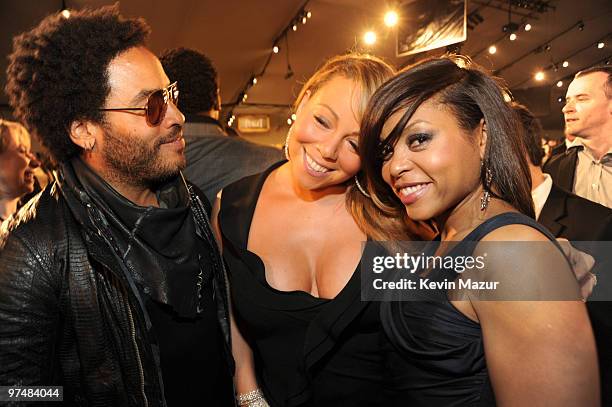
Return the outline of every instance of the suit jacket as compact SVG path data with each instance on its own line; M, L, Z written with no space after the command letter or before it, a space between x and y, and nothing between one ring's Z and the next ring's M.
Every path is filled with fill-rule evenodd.
M552 188L539 217L538 222L548 228L555 237L562 237L572 241L612 241L612 209L588 200L566 191L553 184ZM599 364L601 376L602 400L602 406L612 406L612 301L589 301L586 306L592 323L597 345ZM608 288L612 286L612 266L609 262L601 261L599 256L590 250L588 245L583 247L578 244L578 248L594 255L597 262L594 271L598 278L598 283L592 296L596 296L598 289L610 292ZM571 156L562 155L563 162L557 164L557 168L568 168ZM609 258L609 254L604 254L604 259ZM556 175L552 175L554 183ZM606 294L607 300L610 294Z
M573 191L574 181L578 156L579 147L575 147L566 150L563 154L559 154L551 158L543 167L543 171L551 175L554 183L566 191Z
M612 241L612 209L578 196L565 190L554 184L555 177L552 173L553 186L541 212L538 221L552 232L555 237L563 237L569 240L580 241Z
M562 139L561 143L554 147L551 152L551 159L556 156L560 154L564 154L567 149L567 146L564 139L563 141Z
M185 177L202 190L210 202L214 202L218 192L227 185L247 176L261 172L276 162L284 159L282 151L276 148L255 144L238 137L229 137L222 128L219 122L209 117L199 117L187 122L184 129L186 144L185 154L187 162L187 166L184 172Z

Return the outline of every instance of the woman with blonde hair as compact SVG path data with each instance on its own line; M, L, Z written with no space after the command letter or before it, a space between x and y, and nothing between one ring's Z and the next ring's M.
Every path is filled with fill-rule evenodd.
M357 176L361 164L357 152L360 135L360 120L370 97L379 86L393 74L393 68L373 56L350 54L329 59L305 84L295 103L296 120L289 130L285 147L286 161L277 163L263 173L248 177L225 188L215 206L232 294L235 321L233 342L236 371L235 379L239 405L262 406L268 403L272 406L325 405L382 406L383 370L379 350L380 331L378 305L361 301L359 268L362 255L362 242L368 238L359 228L348 210L348 196L359 194L360 182Z
M0 119L0 221L5 219L16 212L19 200L23 196L33 191L35 182L34 171L39 165L39 162L31 151L31 141L29 132L19 123Z

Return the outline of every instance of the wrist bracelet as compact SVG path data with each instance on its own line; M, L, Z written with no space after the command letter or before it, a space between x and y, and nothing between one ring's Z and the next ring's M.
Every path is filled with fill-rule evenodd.
M238 406L253 407L269 407L269 406L265 399L261 390L258 387L257 389L250 391L246 393L238 394L236 398Z

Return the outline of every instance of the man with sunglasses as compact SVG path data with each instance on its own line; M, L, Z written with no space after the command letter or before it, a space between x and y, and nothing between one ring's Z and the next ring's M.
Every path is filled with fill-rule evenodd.
M9 60L7 91L16 115L37 135L59 165L59 179L26 205L0 232L0 386L63 386L63 405L146 406L233 405L232 372L227 294L224 269L208 219L210 205L202 193L182 178L181 171L185 166L183 128L184 117L177 107L180 84L169 81L158 59L143 45L150 29L142 19L123 19L116 6L73 12L68 19L59 14L46 17L38 26L16 38Z

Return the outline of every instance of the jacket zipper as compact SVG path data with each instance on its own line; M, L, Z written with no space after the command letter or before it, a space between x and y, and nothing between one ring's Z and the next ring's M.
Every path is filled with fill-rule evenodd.
M148 401L145 392L144 374L141 360L140 353L135 337L135 328L130 305L128 301L127 307L130 324L131 335L131 339L134 346L135 347L140 377L141 394L143 398L145 407L148 407Z

